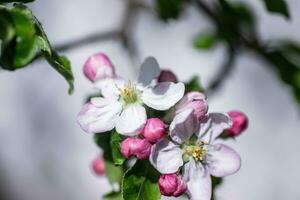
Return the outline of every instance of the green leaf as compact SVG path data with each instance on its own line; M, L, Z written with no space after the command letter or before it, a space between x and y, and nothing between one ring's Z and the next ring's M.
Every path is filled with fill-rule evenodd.
M40 22L34 17L35 25L37 30L37 34L39 37L39 41L38 43L43 55L51 66L57 71L65 78L69 85L69 94L73 94L72 93L74 89L74 84L73 86L74 79L72 71L70 62L67 58L63 56L59 56L54 50L50 44L45 32L44 31Z
M183 4L183 0L156 0L156 7L158 11L159 15L162 20L176 19L180 14L182 10Z
M110 143L112 151L112 158L115 165L122 165L126 159L125 158L121 153L121 149L120 144L121 146L122 138L120 134L119 135L116 131L112 131L114 132L112 133Z
M4 69L10 70L14 70L25 67L35 56L38 50L37 40L34 22L32 20L32 16L30 11L22 9L16 6L9 10L5 8L0 8L2 15L5 15L6 19L7 19L5 23L3 19L1 21L5 24L0 27L4 27L3 34L1 30L1 38L4 38L1 49L1 57L0 61L1 65Z
M121 166L117 166L110 160L105 159L105 173L109 181L112 185L115 183L121 183L123 175L123 168Z
M147 160L142 161L138 160L132 168L131 168L125 173L122 184L122 191L123 199L126 200L156 200L160 199L160 193L157 182L159 178L159 174L152 166Z
M52 48L42 27L38 20L34 17L32 13L27 7L22 4L14 4L12 8L7 8L3 6L0 6L0 39L2 40L1 47L0 65L4 69L10 70L14 70L22 68L26 66L32 62L35 58L37 56L37 52L40 50L50 65L62 75L67 81L69 85L69 94L73 93L73 84L74 78L71 69L70 61L66 57L58 55Z
M194 76L191 80L186 83L185 84L185 93L187 93L193 91L203 92L204 90L200 83L199 78L198 76Z
M195 38L194 43L195 48L203 50L208 50L215 46L216 42L217 44L218 39L215 34L211 33L203 33L205 34L200 34Z
M113 191L109 193L104 195L102 199L105 200L123 200L121 193L122 192L115 192Z
M241 35L247 35L251 36L255 34L255 18L252 11L249 6L246 5L248 4L240 3L234 3L230 1L222 0L218 0L219 4L217 4L216 14L218 19L220 20L220 23L217 30L217 34L220 38L232 44L239 43L240 34Z
M285 16L288 20L290 17L288 6L286 2L284 1L286 0L263 0L263 1L265 5L267 10L272 13L284 15L282 16Z
M10 15L10 14L6 8L1 6L0 7L0 28L1 26L0 33L0 39L1 39L3 43L9 43L13 38L15 34L15 30L13 24L13 20Z

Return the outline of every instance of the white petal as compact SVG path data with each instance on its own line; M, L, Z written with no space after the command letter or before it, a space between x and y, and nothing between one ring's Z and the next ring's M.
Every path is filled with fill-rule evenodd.
M215 144L217 145L212 145L206 157L206 160L208 164L208 169L210 173L214 176L219 177L230 175L235 173L240 169L241 165L241 159L239 155L236 151L229 147L225 145L221 144Z
M152 147L151 153L149 159L151 163L160 173L164 174L173 173L177 172L179 168L183 165L183 161L182 158L183 152L180 148L180 146L166 139L162 139L154 145Z
M83 130L89 133L96 133L103 132L111 130L115 127L115 124L117 117L121 111L122 108L120 103L116 101L112 101L111 99L102 98L98 97L100 98L92 98L91 103L88 103L84 105L84 106L78 115L77 120Z
M121 114L118 118L116 122L116 128L117 132L123 135L130 136L138 135L142 130L145 124L147 119L146 112L145 108L142 106L137 104L133 104L126 107L125 107Z
M170 135L173 141L174 141L181 144L182 143L186 141L195 133L196 133L198 126L198 121L194 114L193 113L193 109L189 109L187 110L182 112L176 115L170 125Z
M117 88L123 88L126 82L125 81L123 78L117 77L119 78L108 78L99 80L94 83L96 88L99 89L104 97L108 97L112 98L113 97L117 98L119 95L119 89Z
M224 130L230 128L232 123L230 118L227 114L219 113L210 113L209 115L202 120L200 122L200 128L198 134L199 139L203 141L205 141L209 143L213 142Z
M192 159L187 163L185 164L184 168L184 172L183 176L184 178L187 183L188 190L188 194L191 200L210 200L212 191L211 187L211 178L209 172L203 166L200 162L195 163L194 159Z
M158 83L154 88L146 88L143 92L141 97L143 102L148 106L157 110L167 110L177 103L182 97L184 94L184 85L185 84L181 83L163 82L162 83Z
M159 75L160 71L158 63L155 58L151 57L147 57L141 66L140 71L137 82L139 83L144 87L148 86L154 78L155 78Z

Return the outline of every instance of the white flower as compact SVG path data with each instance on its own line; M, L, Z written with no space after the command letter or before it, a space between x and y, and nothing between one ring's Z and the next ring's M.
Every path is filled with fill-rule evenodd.
M154 79L159 75L160 71L157 61L151 57L145 60L141 67L139 75L136 82L125 82L123 78L108 79L96 83L101 90L103 97L92 98L90 103L86 104L82 109L78 116L78 121L83 130L90 133L94 133L103 132L111 130L115 127L118 133L129 136L133 136L139 134L145 125L147 117L146 114L146 109L144 108L144 104L156 110L167 110L177 103L182 97L184 93L184 83L175 83L169 82L155 83Z
M176 115L170 126L170 136L172 140L163 139L154 145L153 145L150 157L150 161L155 168L162 174L167 174L176 173L183 165L183 174L184 180L187 182L189 198L195 200L210 200L211 196L211 175L218 177L226 176L234 173L238 171L241 163L240 156L231 148L223 144L214 144L215 139L226 129L231 126L231 120L227 115L220 113L209 113L204 119L199 122L192 113L193 109L189 109L177 115Z

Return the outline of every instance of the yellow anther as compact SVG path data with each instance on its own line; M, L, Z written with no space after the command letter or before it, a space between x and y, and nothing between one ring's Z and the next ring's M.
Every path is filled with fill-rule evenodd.
M130 80L123 88L120 88L116 86L120 93L120 95L126 104L127 103L135 103L138 99L138 95L137 91L135 87L131 82Z

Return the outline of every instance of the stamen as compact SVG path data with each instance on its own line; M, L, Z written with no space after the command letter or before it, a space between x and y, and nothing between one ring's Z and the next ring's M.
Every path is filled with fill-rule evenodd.
M191 144L184 146L184 149L187 154L191 156L197 161L203 161L207 153L207 151L206 147L208 143L203 141L201 141L196 143L191 145Z
M124 103L128 104L131 103L135 103L138 99L138 91L137 91L135 86L130 80L122 89L116 86L120 93L120 95L122 98L124 102Z

